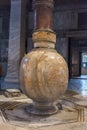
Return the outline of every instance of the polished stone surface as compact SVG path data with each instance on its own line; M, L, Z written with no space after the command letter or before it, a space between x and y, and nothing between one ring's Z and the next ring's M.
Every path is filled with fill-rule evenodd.
M35 49L29 53L23 58L21 66L20 75L21 86L24 93L30 98L34 101L34 108L39 110L41 111L35 113L42 114L46 114L47 112L46 110L48 110L48 115L49 114L56 112L56 106L54 105L54 101L55 101L64 94L65 90L67 89L68 79L68 69L67 65L65 61L54 49L38 48L39 49ZM51 109L52 107L52 111Z
M25 11L25 3L27 3L22 0L11 0L11 4L10 19L9 35L8 55L8 61L7 74L5 78L5 82L1 84L2 89L13 88L18 88L20 87L19 80L19 66L21 58L24 56L25 50L25 20L24 18L26 9Z
M66 97L66 99L68 98L74 102L79 102L81 101L85 107L85 120L84 122L80 122L76 121L71 123L70 122L66 123L62 122L62 124L59 124L57 118L57 116L52 116L55 117L55 118L54 118L50 117L49 118L48 122L45 122L48 120L43 119L41 119L45 121L40 122L41 120L37 123L36 124L37 120L32 124L32 121L30 124L26 125L25 124L26 121L25 120L21 120L21 119L26 116L21 112L21 111L18 106L22 105L19 103L22 102L29 102L30 104L31 100L30 99L23 95L22 95L19 97L7 98L3 95L0 94L0 107L1 105L3 106L3 110L4 110L4 106L3 104L5 104L6 112L9 114L10 120L11 118L10 122L6 121L1 112L0 110L0 130L8 130L6 129L13 130L38 130L36 129L41 130L86 130L87 128L87 96L84 96L84 94L82 94L83 89L87 95L87 93L86 86L85 86L87 82L87 79L83 80L85 79L81 79L75 78L77 79L71 79L69 83L69 89L71 89L72 90L68 90L65 95L64 98ZM70 111L75 110L71 107L73 107L71 102L67 102L67 106ZM17 119L18 115L20 118L18 118L19 122L15 121L13 123L12 119L13 121L12 115L14 115ZM55 119L56 119L57 124L55 124L53 123L55 122L50 123L50 119L52 121L52 119ZM14 108L19 109L18 113L17 110L15 113L15 109L11 110L12 108ZM67 114L67 118L69 118L69 116L71 115ZM41 122L44 125L42 126L41 127ZM79 95L78 92L81 94L83 95ZM59 114L61 120L61 113L60 115ZM75 116L73 115L71 118L72 118ZM83 83L84 81L85 83L85 84ZM16 101L18 103L15 103ZM12 103L13 101L14 103ZM35 121L35 119L33 120ZM53 120L54 122L55 120ZM11 109L8 109L9 108ZM11 111L11 114L10 112Z
M82 77L78 77L71 79L70 78L68 89L74 90L75 91L82 95L82 96L87 97L87 76L80 76Z

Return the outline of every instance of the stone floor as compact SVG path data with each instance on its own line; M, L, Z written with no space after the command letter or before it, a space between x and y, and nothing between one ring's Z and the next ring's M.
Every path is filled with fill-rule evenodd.
M78 78L79 77L72 79L70 79L68 89L74 90L75 91L82 95L87 97L87 76L85 79L85 76L80 77Z
M26 97L25 95L21 94L18 96L13 95L12 97L7 94L8 93L3 94L3 91L0 95L0 130L35 130L35 129L40 130L86 130L87 128L87 108L87 79L84 77L77 78L79 77L72 79L70 79L68 89L63 98L67 100L63 100L63 104L65 102L64 111L61 111L60 114L53 115L50 117L39 120L41 119L39 117L35 117L36 120L33 121L35 121L32 126L32 121L33 117L30 118L30 114L29 117L29 122L26 121L28 120L24 120L28 115L26 117L26 113L25 116L20 110L21 106L25 105L25 103L31 103L31 100ZM73 105L77 104L84 107L84 113L85 111L84 118L85 116L85 121L72 120L74 119L74 116L76 120L78 115L78 111L74 111L72 110L75 106ZM63 123L59 123L61 119L62 120L63 118L64 122L61 121ZM19 120L20 121L17 121L18 117L20 117ZM71 119L71 122L68 120ZM73 117L73 119L70 118ZM20 119L24 118L23 119L23 120ZM73 104L74 102L75 104ZM44 124L43 122L44 120ZM65 109L66 108L68 109ZM68 110L70 111L67 111Z

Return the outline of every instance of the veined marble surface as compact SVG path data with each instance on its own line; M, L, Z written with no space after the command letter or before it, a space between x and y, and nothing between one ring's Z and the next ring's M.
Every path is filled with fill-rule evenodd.
M55 50L51 49L47 49L39 48L41 49L36 49L32 51L23 58L21 66L20 75L21 82L21 86L26 95L27 95L32 99L38 102L49 102L47 103L54 101L59 97L64 94L65 91L67 87L68 81L68 70L67 65L65 61Z

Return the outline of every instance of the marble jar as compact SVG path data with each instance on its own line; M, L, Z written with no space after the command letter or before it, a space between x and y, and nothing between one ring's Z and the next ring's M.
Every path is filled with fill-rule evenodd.
M60 97L65 93L67 87L68 81L68 68L66 63L62 56L55 51L57 50L45 48L36 48L38 49L34 49L24 57L21 63L20 72L20 77L21 87L23 91L27 96L33 100L33 103L31 113L42 115L48 115L56 113L58 110L55 103L59 98Z

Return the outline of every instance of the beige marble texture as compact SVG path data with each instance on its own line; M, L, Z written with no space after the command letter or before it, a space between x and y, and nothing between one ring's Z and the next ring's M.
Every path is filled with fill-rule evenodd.
M36 49L27 54L23 59L21 64L20 75L20 79L22 88L25 94L30 98L37 102L41 102L45 104L45 103L47 104L52 103L56 100L61 96L63 95L67 87L68 81L68 70L67 65L65 61L55 50L51 49L45 49L41 48L43 49Z
M2 123L2 125L0 122L0 130L29 130L21 127L14 126L6 123Z

